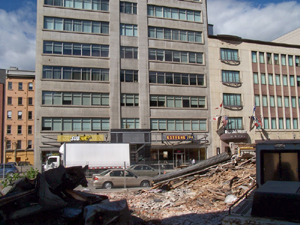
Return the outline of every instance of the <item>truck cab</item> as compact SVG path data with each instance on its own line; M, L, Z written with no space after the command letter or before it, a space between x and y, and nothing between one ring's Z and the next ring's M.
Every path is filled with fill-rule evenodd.
M43 167L44 171L46 171L50 169L57 168L60 164L60 156L49 156L46 161Z
M257 185L255 189L247 193L230 207L229 211L229 215L222 220L222 225L229 224L237 224L241 225L245 224L299 224L300 220L300 194L298 193L300 189L299 164L300 158L300 141L294 140L277 140L275 141L265 141L256 145L256 179Z

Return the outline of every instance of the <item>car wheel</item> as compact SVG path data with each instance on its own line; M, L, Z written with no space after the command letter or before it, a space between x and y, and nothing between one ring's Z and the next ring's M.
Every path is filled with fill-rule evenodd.
M110 182L105 182L103 185L104 188L107 189L111 189L113 186L114 185Z
M6 174L6 177L13 177L13 174L15 174L10 172Z
M143 187L150 187L150 182L148 181L142 181L140 186Z

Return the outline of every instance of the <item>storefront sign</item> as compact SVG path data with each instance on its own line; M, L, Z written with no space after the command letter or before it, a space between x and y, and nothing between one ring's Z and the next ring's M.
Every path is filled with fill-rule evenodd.
M189 140L194 139L194 136L192 135L167 135L166 138L168 140Z
M91 141L89 142L98 141L105 141L105 139L104 135L79 135L81 136L75 135L58 135L57 138L57 142L66 142L83 141Z

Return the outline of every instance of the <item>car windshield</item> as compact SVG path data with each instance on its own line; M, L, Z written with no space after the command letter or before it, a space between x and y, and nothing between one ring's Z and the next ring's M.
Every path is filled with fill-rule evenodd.
M102 172L98 175L103 176L110 172L112 170L106 170Z
M135 165L133 165L128 168L128 169L132 169Z

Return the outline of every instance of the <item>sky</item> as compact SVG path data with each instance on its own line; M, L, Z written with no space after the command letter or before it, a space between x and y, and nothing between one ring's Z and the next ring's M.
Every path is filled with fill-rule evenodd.
M208 19L208 23L214 25L214 34L227 34L239 36L243 38L267 41L271 41L279 37L300 27L300 0L211 0L207 0ZM35 47L36 25L36 0L0 0L0 69L8 69L10 66L17 67L22 70L35 70Z

